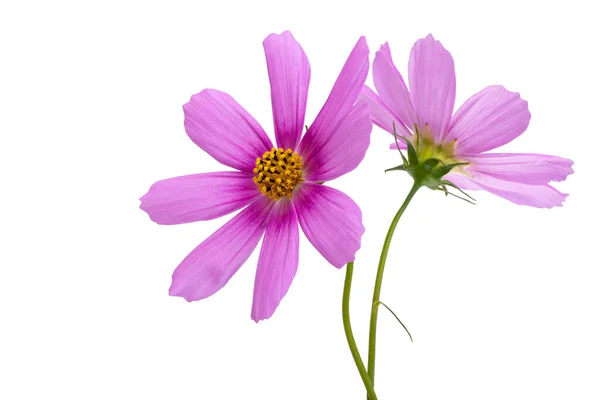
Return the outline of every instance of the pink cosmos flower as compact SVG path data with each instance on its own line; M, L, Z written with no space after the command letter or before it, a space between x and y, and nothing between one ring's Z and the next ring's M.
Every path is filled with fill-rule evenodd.
M468 166L456 167L445 178L461 188L469 190L485 190L518 204L544 208L560 206L567 196L548 184L552 181L563 181L572 172L572 161L554 156L537 154L485 153L511 141L523 133L529 124L530 116L527 103L517 93L511 92L500 86L489 86L471 97L453 114L455 98L455 79L454 62L451 55L431 34L415 43L411 51L408 67L409 91L400 73L394 65L388 44L384 44L376 54L373 64L373 79L378 95L365 85L360 97L366 100L371 108L373 122L386 131L408 137L416 145L416 137L413 133L419 132L418 159L437 158L446 164L468 162ZM406 143L400 140L400 146L405 147Z
M184 107L186 132L193 142L221 163L238 171L206 173L177 177L156 182L141 199L141 208L158 224L177 224L213 219L240 209L244 209L192 251L175 270L169 293L193 301L208 297L222 288L249 257L264 234L255 280L251 318L258 322L271 316L288 290L297 270L299 255L299 224L308 239L327 261L339 268L353 260L364 231L360 208L346 194L322 184L356 169L368 148L372 123L366 102L354 104L365 81L369 69L368 48L364 36L359 39L346 62L327 100L313 123L302 137L311 66L300 44L286 31L280 35L272 34L263 41L270 81L276 148L261 126L228 94L209 88L193 96Z

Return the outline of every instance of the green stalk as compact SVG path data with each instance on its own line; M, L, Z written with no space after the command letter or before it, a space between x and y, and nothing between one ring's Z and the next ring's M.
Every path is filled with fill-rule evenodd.
M363 382L367 392L369 400L378 400L374 390L373 385L360 355L358 348L355 341L351 326L349 308L351 284L352 284L353 262L349 262L346 267L346 274L343 293L342 310L343 324L345 333L351 353Z
M418 190L421 186L420 182L416 180L413 185L405 200L394 217L390 226L384 242L378 267L374 289L371 311L369 337L368 368L368 376L374 388L376 344L377 321L378 313L378 307L380 303L380 295L384 270L391 240L397 225L406 208Z

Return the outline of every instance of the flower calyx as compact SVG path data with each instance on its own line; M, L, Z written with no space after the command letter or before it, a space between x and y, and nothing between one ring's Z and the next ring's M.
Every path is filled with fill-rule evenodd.
M459 162L447 163L437 157L418 157L431 152L421 151L419 147L421 143L418 129L415 126L415 132L417 149L412 141L405 137L396 134L394 124L394 137L398 146L398 139L405 140L407 148L407 157L397 146L403 162L402 164L392 168L386 169L385 172L392 171L406 171L420 187L427 187L433 190L443 191L446 196L449 195L459 198L475 205L475 199L467 194L453 183L442 178L455 168L460 168L469 164L468 162ZM456 189L466 197L462 197L448 191L448 186Z

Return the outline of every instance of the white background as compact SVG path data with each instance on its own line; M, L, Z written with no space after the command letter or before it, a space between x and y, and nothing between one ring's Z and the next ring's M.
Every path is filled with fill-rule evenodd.
M222 291L196 304L167 296L173 270L187 253L231 217L179 226L156 226L138 207L140 198L154 181L168 177L224 169L187 139L181 106L204 87L218 88L231 94L272 134L270 97L262 41L269 33L290 29L306 51L313 70L306 124L314 119L358 36L366 34L372 57L380 44L389 40L396 63L404 74L412 42L431 32L454 55L457 77L456 108L472 94L490 84L501 84L528 99L532 118L528 131L503 150L555 154L575 160L575 174L556 187L571 194L562 209L542 210L519 206L486 193L476 193L477 207L426 189L419 193L400 224L389 259L382 297L401 317L416 338L412 345L390 314L381 309L377 385L379 399L600 399L598 208L599 29L591 1L548 2L526 1L479 2L439 1L345 1L343 6L325 1L276 1L138 2L3 2L0 8L0 231L0 399L365 399L343 335L340 309L344 272L331 267L302 237L300 269L290 290L272 319L256 324L249 318L257 251ZM388 224L410 186L409 176L382 171L399 163L398 155L388 150L390 136L375 127L366 159L355 172L329 184L351 195L362 208L367 230L357 257L351 312L358 342L366 358L368 312L377 259Z

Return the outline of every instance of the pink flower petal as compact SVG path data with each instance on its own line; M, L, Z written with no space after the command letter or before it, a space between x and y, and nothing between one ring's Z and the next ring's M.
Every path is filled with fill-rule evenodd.
M414 45L411 51L409 63L409 81L411 93L411 100L419 120L419 128L423 128L427 124L437 140L443 140L448 129L454 106L456 86L454 64L453 58L447 50L430 34L426 38L418 40Z
M473 163L473 167L469 166L469 171L473 170L487 174L503 180L518 182L535 185L545 184L554 181L561 181L565 180L567 176L573 173L572 165L573 161L556 156L536 154L512 154L492 153L490 154L462 155L463 158Z
M419 122L415 111L411 102L411 96L400 73L393 63L388 43L385 43L376 54L373 64L373 79L376 90L383 101L400 119L400 123L412 130L414 124ZM399 134L402 128L399 127L398 120L396 120L396 129Z
M296 212L288 199L283 199L276 202L267 226L260 253L256 275L251 317L256 322L271 317L288 290L297 271L299 256L299 232Z
M261 196L218 230L192 251L181 263L173 273L172 284L169 291L169 295L182 297L189 301L196 301L212 295L223 287L247 259L251 254L265 231L267 219L274 202L265 197Z
M452 118L450 130L447 136L447 140L457 139L456 152L461 154L466 153L479 153L494 149L513 140L525 131L529 123L530 117L527 102L519 97L518 93L508 91L503 86L489 86L473 96L464 103Z
M398 149L405 150L407 147L407 145L405 141L399 139L398 142L395 142L390 144L390 148L391 150L395 150L397 151Z
M304 121L310 76L310 66L307 58L302 48L289 31L285 31L281 35L271 34L263 41L271 88L271 97L274 121L275 134L278 147L286 149L295 149L300 139L304 126Z
M473 174L472 178L459 174L448 174L447 179L463 189L472 190L478 190L482 189L508 200L519 205L525 205L540 208L551 208L557 206L561 206L569 194L564 194L547 184L534 185L520 182L511 181L500 179L494 176L479 172L470 170Z
M304 157L306 163L312 156L312 151L319 152L319 148L329 141L333 135L337 133L340 126L348 116L356 99L365 82L369 66L369 52L365 37L361 37L356 44L341 71L327 100L313 123L309 128L302 140L299 147L299 153Z
M242 108L232 97L225 93L214 89L206 89L191 97L191 101L183 106L185 117L184 125L188 136L201 148L222 164L235 168L241 171L252 173L255 166L255 160L273 147L265 132L247 111Z
M356 251L360 248L360 242L364 229L361 221L362 215L359 207L352 199L345 194L335 189L318 184L310 183L304 183L297 189L293 200L297 211L300 224L306 237L321 254L326 259L333 265L338 268L354 260Z
M146 212L155 223L167 225L214 219L242 208L261 195L256 185L248 174L237 172L215 172L183 176L162 180L153 184L147 194L142 197L140 208Z
M471 178L461 173L452 172L444 176L444 179L449 181L453 183L460 188L464 190L481 190L481 187Z
M385 130L391 134L394 134L394 127L397 135L411 136L412 134L406 128L399 117L392 112L378 95L371 89L365 85L362 89L358 97L359 101L364 101L369 105L371 112L371 118L374 124Z
M215 172L176 177L159 181L152 185L149 191L141 199L140 208L147 212L151 219L156 223L168 225L213 219L230 213L247 205L261 195L256 185L248 174L237 172Z
M368 105L362 101L351 108L335 131L331 132L327 140L320 142L318 147L314 148L308 156L300 152L304 159L305 179L310 181L323 182L331 180L350 172L358 166L364 157L370 141L370 134L372 130L372 124Z

